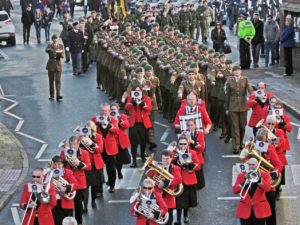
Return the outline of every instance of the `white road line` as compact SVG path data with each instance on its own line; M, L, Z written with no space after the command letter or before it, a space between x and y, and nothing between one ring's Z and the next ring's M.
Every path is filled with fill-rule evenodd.
M270 71L267 71L263 73L266 74L273 76L271 77L279 78L283 78L283 76L276 73Z
M167 138L170 132L170 127L168 127L163 134L160 140L160 142L165 142L165 141Z
M134 190L138 187L126 187L127 190Z
M11 210L14 222L16 225L20 225L21 223L20 217L18 211L16 207L12 207Z
M15 132L21 131L20 130L24 122L24 119L23 119L19 120L19 121L15 129Z
M298 123L291 122L291 123L293 126L300 127L300 124L296 124Z
M299 140L300 142L300 128L298 129L297 140Z
M18 134L24 136L28 138L36 141L43 144L47 143L45 142L44 141L39 139L32 136L19 131L20 132L15 132Z
M0 49L0 53L6 61L7 60L9 59L9 58L7 54L5 53Z
M51 159L39 159L36 161L41 162L49 162L53 160Z
M280 196L280 200L297 200L298 198L298 196Z
M164 124L157 121L154 122L154 123L160 126L167 128L169 128L169 126Z
M35 159L39 159L42 155L48 146L48 144L43 144L39 151L38 152L35 157Z
M19 204L18 203L14 203L10 206L13 207L19 207Z
M217 200L240 200L240 197L218 197Z
M131 202L128 200L109 200L108 203L112 203L110 204L115 203L127 203Z
M22 118L18 116L15 115L15 114L8 112L4 112L5 114L18 120L22 120Z
M163 142L161 143L167 146L170 144L167 142Z
M222 158L237 158L241 157L237 154L238 155L222 155Z
M298 196L280 196L280 201L281 199L284 200L297 200L298 198ZM217 200L240 200L240 197L218 197Z
M0 95L4 97L5 95L1 85L0 83Z

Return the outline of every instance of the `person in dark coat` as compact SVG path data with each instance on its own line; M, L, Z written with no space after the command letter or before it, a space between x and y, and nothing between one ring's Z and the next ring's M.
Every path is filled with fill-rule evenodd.
M280 42L281 45L284 49L285 68L285 72L284 76L291 76L293 73L293 65L292 50L294 45L294 41L295 31L293 25L293 19L291 18L287 18L286 21L285 25L286 25L281 35Z
M213 48L214 48L216 52L224 52L224 42L227 38L226 39L226 34L224 30L222 29L222 25L220 21L216 22L215 27L211 32L211 37L213 44Z
M78 22L74 22L73 24L73 28L68 34L67 48L65 49L68 51L70 51L72 60L73 74L74 75L80 75L81 71L81 60L84 42L83 33L80 29L79 31L79 24Z
M31 5L29 4L26 9L26 10L22 12L21 22L23 23L23 37L24 45L27 41L27 44L29 44L30 30L32 25L34 21L34 15L32 11L31 10Z
M258 13L254 13L252 22L254 26L256 32L254 37L252 40L251 44L252 50L253 64L254 68L257 68L258 66L259 57L262 45L263 45L264 39L264 32L263 34L264 29L264 25L263 21L261 21Z
M0 2L0 10L3 10L7 12L10 17L10 12L11 8L13 11L13 7L12 4L10 0L3 0L1 1Z

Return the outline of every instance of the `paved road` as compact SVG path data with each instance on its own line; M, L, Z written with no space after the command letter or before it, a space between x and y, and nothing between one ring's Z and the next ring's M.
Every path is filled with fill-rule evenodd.
M15 47L2 49L10 59L0 61L0 83L7 98L12 99L20 104L10 111L24 120L23 125L16 119L3 114L1 111L13 103L1 100L0 119L10 130L14 130L17 125L21 133L16 134L28 154L30 166L30 172L36 166L45 166L45 162L58 152L57 145L62 139L70 136L74 128L82 122L86 121L99 110L99 104L109 100L105 94L95 88L95 70L94 66L83 76L77 77L71 76L71 65L65 64L63 68L62 91L64 98L63 102L49 102L48 97L48 80L45 68L47 57L44 53L45 43L40 45L34 44L27 46L19 44ZM215 132L207 136L206 141L207 149L205 170L206 180L206 188L200 192L198 198L199 206L190 212L190 225L233 225L238 224L238 220L233 216L237 203L231 191L232 175L232 166L240 160L232 155L231 144L224 145L219 138L220 132ZM134 225L134 220L131 216L128 200L133 190L138 184L142 175L142 170L126 168L124 180L118 181L117 190L114 194L104 193L104 198L97 201L98 209L90 209L85 218L85 224L119 225ZM300 152L296 138L298 129L294 126L294 131L290 136L292 148L288 158L290 164L287 168L287 185L283 187L282 200L278 201L278 224L287 225L300 225L300 216L296 209L300 206L299 202L300 194L299 188L300 182L300 160L297 156ZM0 225L13 225L23 213L13 205L19 201L20 193L18 192L0 214ZM155 125L157 131L156 136L159 144L157 157L159 157L159 151L167 146L161 142L169 143L175 139L175 135L172 130L167 128L169 124L159 115L156 121L160 123ZM14 10L13 15L16 21L17 31L20 35L19 17ZM59 32L59 25L55 22L52 26L52 32ZM22 37L18 34L16 43L22 43ZM293 123L300 124L300 121L292 117ZM31 43L35 42L33 37ZM82 12L77 11L77 15ZM234 58L238 55L234 53ZM251 132L247 132L248 137Z

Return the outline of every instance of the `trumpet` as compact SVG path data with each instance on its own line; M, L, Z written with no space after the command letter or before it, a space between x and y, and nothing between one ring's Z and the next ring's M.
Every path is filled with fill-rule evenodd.
M258 172L261 162L262 164L262 160L260 160L255 170L254 171L250 171L246 174L246 178L247 178L242 187L241 192L240 190L240 195L241 199L245 199L253 183L257 183L261 177L259 171ZM247 189L245 191L246 185L248 185Z
M167 149L169 151L173 151L177 150L177 142L176 141L172 141L168 146Z
M278 139L276 135L274 134L273 133L268 127L264 125L264 119L262 119L256 124L256 128L260 128L261 127L267 130L268 134L267 134L269 142L273 143L277 141Z
M167 180L171 181L174 177L173 175L166 170L160 166L159 167L158 163L153 160L153 153L146 161L144 165L144 168L148 167L149 168L145 174L146 177L153 180L154 182L157 187L161 180ZM173 191L173 189L169 187L163 188L164 191L173 196L179 196L183 191L183 185L181 184L177 185ZM151 172L155 172L157 174L153 177L152 177L148 174Z

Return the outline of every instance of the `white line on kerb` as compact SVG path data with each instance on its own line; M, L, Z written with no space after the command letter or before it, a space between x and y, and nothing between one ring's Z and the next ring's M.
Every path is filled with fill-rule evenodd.
M129 203L129 200L109 200L108 203Z
M14 222L16 225L20 225L21 223L20 217L18 211L16 207L12 207L11 210Z

